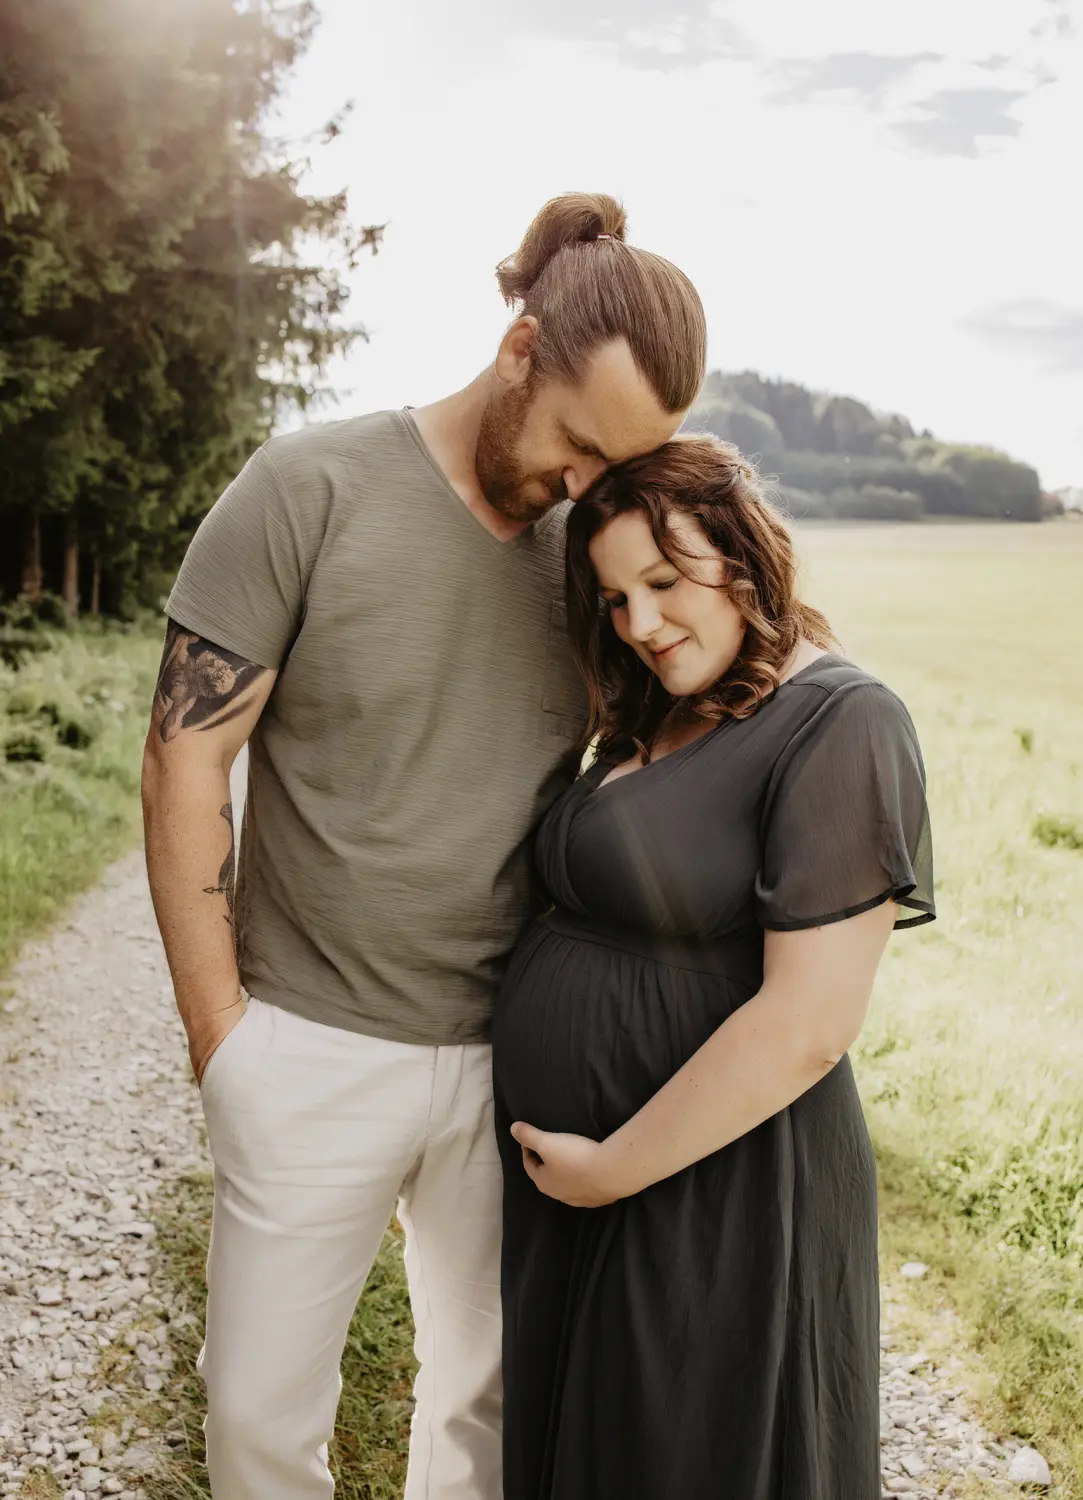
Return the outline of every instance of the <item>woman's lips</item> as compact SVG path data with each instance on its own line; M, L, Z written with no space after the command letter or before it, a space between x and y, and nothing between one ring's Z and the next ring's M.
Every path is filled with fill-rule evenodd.
M652 654L656 660L671 659L676 650L686 642L688 638L686 637L678 640L663 648L653 651Z

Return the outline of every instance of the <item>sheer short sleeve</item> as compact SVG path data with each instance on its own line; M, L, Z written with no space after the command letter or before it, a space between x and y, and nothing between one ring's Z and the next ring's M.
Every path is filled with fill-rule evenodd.
M905 706L884 686L869 679L837 689L788 744L772 776L764 812L761 867L756 886L757 913L764 928L781 931L797 930L841 921L893 899L902 909L896 927L915 926L934 919L932 846L925 792L925 774L916 732Z

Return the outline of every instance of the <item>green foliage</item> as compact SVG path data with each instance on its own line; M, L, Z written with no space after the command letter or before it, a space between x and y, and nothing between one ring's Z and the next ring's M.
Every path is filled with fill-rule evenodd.
M739 399L733 398L711 397L697 405L694 415L695 428L735 444L745 454L755 457L761 468L765 470L771 469L780 461L784 448L782 436L774 420L767 414Z
M819 414L815 447L818 452L866 455L875 453L880 427L876 415L862 403L852 398L835 396L825 402Z
M796 520L811 519L826 519L834 515L829 497L817 491L802 490L788 484L783 491L776 489L775 498L787 515Z
M31 673L20 673L17 685L2 704L3 711L16 729L40 735L57 746L77 750L85 750L98 738L103 726L102 706L92 693L81 694L71 682L47 682ZM29 758L46 759L46 755Z
M138 834L140 757L160 646L158 635L132 629L89 626L63 632L36 629L37 650L24 654L18 671L0 664L0 974L27 936L44 927L72 896L92 882L110 860L132 845Z
M1064 848L1074 850L1083 850L1083 820L1042 814L1037 817L1032 826L1032 835L1040 843L1050 848Z
M6 478L0 501L0 596L37 589L32 565L18 566L43 537L46 575L58 579L62 516L73 518L65 541L98 561L105 604L120 608L152 570L173 567L200 516L284 408L305 406L317 392L321 369L357 335L344 322L347 289L340 274L357 254L343 196L309 197L298 189L304 163L291 161L264 128L284 79L312 34L314 6L269 0L245 6L230 0L110 0L9 0L0 62L0 430ZM91 587L84 564L83 598Z
M819 420L812 393L797 383L767 380L751 371L734 375L714 372L707 376L703 394L704 402L713 398L738 401L766 413L773 419L786 448L799 451L815 448Z
M821 491L803 490L787 484L781 492L781 500L784 511L795 520L813 519L918 521L924 518L925 508L921 495L884 485L866 484L858 488L851 485L841 485L825 494Z
M708 430L752 455L759 453L761 469L779 476L784 507L796 518L832 517L917 520L924 515L953 515L1036 521L1054 512L1042 496L1038 476L1032 468L994 450L939 443L927 433L918 437L905 417L877 412L855 398L817 394L793 383L766 380L751 371L733 375L715 371L707 377L700 402L690 414L687 425L691 430Z
M831 497L832 513L840 519L861 519L917 521L923 518L924 506L921 497L915 493L882 485L866 484L859 489L843 488L835 491Z
M1005 455L988 449L956 446L944 449L935 462L959 481L958 514L1033 521L1042 520L1041 489L1037 473L1028 466L1012 460Z
M995 1230L997 1241L1023 1251L1037 1250L1055 1257L1083 1261L1083 1162L1066 1141L1047 1138L1003 1145L990 1152L987 1146L963 1145L933 1165L929 1175L930 1187L946 1199L981 1234Z
M10 763L43 762L48 758L49 738L39 730L30 726L11 725L4 730L1 748L4 760Z

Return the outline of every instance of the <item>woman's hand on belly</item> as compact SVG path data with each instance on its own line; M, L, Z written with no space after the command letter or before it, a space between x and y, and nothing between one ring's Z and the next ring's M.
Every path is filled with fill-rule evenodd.
M623 1196L609 1170L609 1158L602 1143L579 1135L547 1132L523 1122L516 1122L510 1131L522 1150L524 1168L541 1192L572 1207L593 1208L608 1205Z
M764 982L757 995L734 1011L652 1098L602 1142L579 1135L547 1132L519 1121L511 1130L522 1149L525 1169L541 1192L574 1207L600 1207L639 1192L720 1150L788 1106L829 1073L860 1031L878 963L895 919L895 904L888 902L854 917L813 930L767 934Z

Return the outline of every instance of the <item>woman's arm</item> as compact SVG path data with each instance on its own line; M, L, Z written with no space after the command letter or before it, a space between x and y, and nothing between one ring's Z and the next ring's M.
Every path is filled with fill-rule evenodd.
M830 1071L859 1036L876 972L898 911L890 901L860 915L828 926L793 932L766 933L764 981L759 993L727 1019L668 1083L621 1128L600 1144L575 1136L545 1133L521 1122L512 1129L523 1150L525 1167L541 1191L575 1206L598 1206L637 1192L714 1153L792 1103Z

